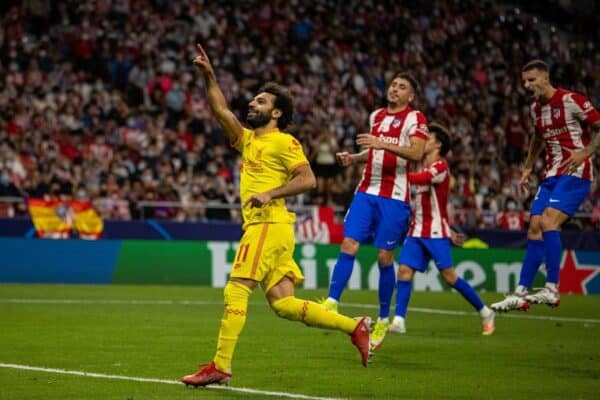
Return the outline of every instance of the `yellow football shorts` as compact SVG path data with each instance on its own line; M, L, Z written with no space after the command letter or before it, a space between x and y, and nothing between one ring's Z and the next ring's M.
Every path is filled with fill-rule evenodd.
M247 227L240 241L233 264L230 277L250 279L260 282L265 294L285 276L290 277L296 286L304 281L304 277L299 267L293 259L295 241L293 225L282 223L266 223L262 224L252 224Z

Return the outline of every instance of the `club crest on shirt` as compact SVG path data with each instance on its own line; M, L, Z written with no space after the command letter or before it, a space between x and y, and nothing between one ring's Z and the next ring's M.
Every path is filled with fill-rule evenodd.
M553 108L552 111L553 118L557 119L560 118L561 113L561 109L559 108Z
M396 119L395 117L392 123L392 127L395 128L399 127L402 122L402 118L400 118L396 117Z
M303 148L302 147L300 143L300 142L295 139L292 139L291 143L293 144L287 148L289 149L287 150L292 151L297 151Z

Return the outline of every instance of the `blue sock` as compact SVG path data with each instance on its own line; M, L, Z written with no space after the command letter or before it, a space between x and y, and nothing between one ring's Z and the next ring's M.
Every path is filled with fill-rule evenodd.
M398 280L397 283L396 304L395 307L395 315L405 318L407 311L408 304L410 299L412 288L412 281L406 281Z
M379 318L389 318L390 311L391 301L395 286L395 272L392 264L385 267L379 265L379 285L378 289L380 308Z
M457 290L477 311L481 310L484 306L484 304L481 299L475 291L471 285L461 278L458 278L452 287Z
M527 243L527 247L520 274L519 284L527 288L531 287L536 274L543 260L544 256L545 241L528 239Z
M332 274L328 296L339 301L340 298L350 278L352 273L355 256L343 252L340 253Z
M545 258L547 274L547 283L553 283L557 284L559 280L560 264L562 252L562 245L559 231L552 230L543 232L543 236L545 251Z

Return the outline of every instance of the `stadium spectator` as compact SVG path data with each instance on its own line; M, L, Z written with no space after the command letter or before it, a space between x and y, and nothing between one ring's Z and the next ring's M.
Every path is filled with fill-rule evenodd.
M592 33L567 33L526 12L475 1L423 1L409 8L396 4L379 4L350 0L344 8L325 0L313 0L301 8L282 1L267 5L251 0L242 9L229 2L200 2L185 0L171 4L144 1L106 2L64 0L55 2L7 1L0 6L0 142L12 144L20 156L34 159L35 165L27 171L28 178L41 178L53 161L54 146L59 142L71 160L70 169L81 168L89 178L79 180L71 188L82 188L94 199L101 198L96 186L106 179L108 164L87 157L95 136L104 136L106 157L125 147L130 182L140 181L146 167L153 175L143 186L158 186L155 158L162 154L185 163L186 153L202 150L200 158L187 166L190 174L201 173L214 155L212 148L220 143L219 127L212 118L202 93L204 89L188 64L196 37L207 38L209 48L224 55L219 76L235 114L245 116L247 101L259 82L268 77L279 79L292 89L299 105L299 140L306 145L314 140L319 130L302 128L308 124L332 131L341 150L367 127L368 111L378 107L394 69L411 69L428 92L420 107L428 117L444 121L462 143L448 159L454 172L463 161L476 166L480 152L493 147L499 156L493 163L500 175L526 151L527 143L503 137L515 112L527 133L531 128L525 94L513 72L531 54L561 66L551 71L557 82L585 94L596 105L600 99L598 80L593 79L597 50ZM354 167L342 173L352 182L343 182L339 174L332 200L339 209L348 206L359 175ZM178 132L181 124L200 146L174 153L165 140L166 130ZM223 161L235 172L236 155L228 149ZM464 199L452 190L460 213ZM25 180L12 182L26 193ZM477 194L479 182L475 179L472 191ZM535 167L533 172L541 175L544 169ZM482 135L481 126L492 132ZM360 7L361 13L347 12Z

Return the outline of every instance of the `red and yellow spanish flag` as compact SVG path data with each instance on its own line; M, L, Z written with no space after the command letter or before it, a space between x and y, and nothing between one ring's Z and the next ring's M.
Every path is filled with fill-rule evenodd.
M38 236L44 238L69 238L72 232L76 232L81 239L98 239L102 233L103 229L103 222L91 205L91 201L72 201L50 200L35 198L29 198L27 201L29 212Z

